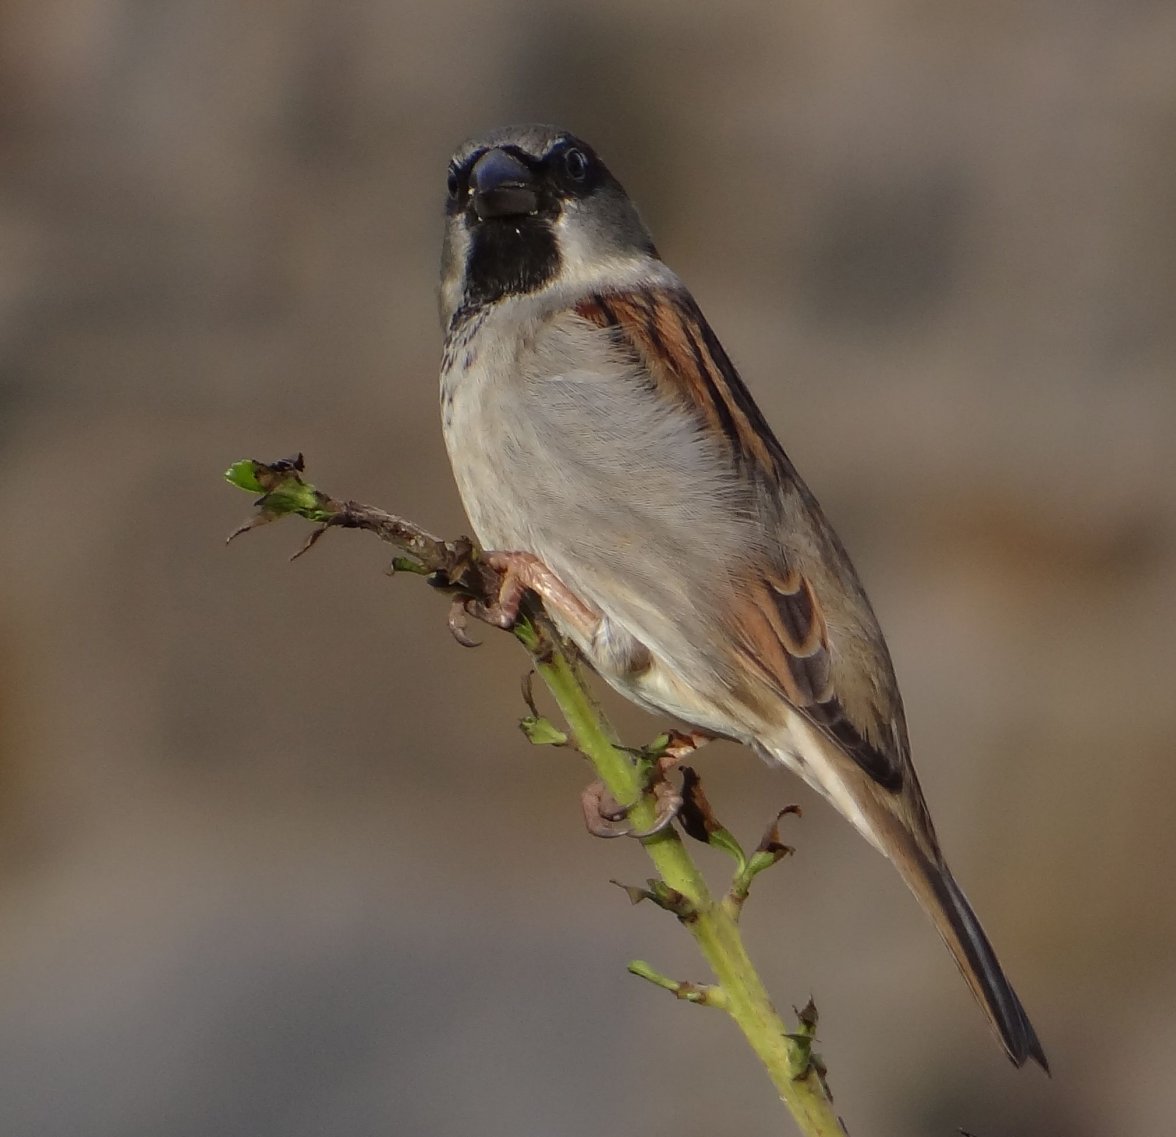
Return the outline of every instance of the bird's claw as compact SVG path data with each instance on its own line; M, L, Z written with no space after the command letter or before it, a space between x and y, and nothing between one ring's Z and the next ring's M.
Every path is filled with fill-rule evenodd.
M534 559L525 554L491 552L483 554L483 559L488 566L500 575L497 597L490 603L468 595L458 595L452 604L448 619L449 629L460 644L467 647L478 646L478 641L473 640L466 631L466 617L472 617L480 621L505 630L513 628L517 621L524 596L529 587L530 578L526 570Z
M591 608L578 597L537 557L530 553L510 551L486 551L481 554L482 562L501 576L497 596L491 603L468 597L464 602L464 612L482 621L508 630L517 622L523 601L528 592L534 593L549 613L556 615L570 628L589 639L601 620L600 613Z
M594 836L605 838L628 837L639 839L653 836L667 828L673 821L682 805L682 797L667 779L660 778L651 786L657 805L655 822L650 826L640 831L626 820L636 802L626 805L618 803L600 782L593 783L582 792L581 800L586 828Z
M468 597L458 596L452 602L447 619L447 623L449 630L457 642L463 647L472 648L480 646L480 641L473 639L469 634L467 630L466 618L469 613L467 608Z

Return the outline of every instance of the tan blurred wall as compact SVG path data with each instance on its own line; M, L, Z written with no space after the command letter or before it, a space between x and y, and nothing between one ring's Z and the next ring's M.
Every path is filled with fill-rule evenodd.
M515 119L556 119L591 139L638 200L665 256L688 281L860 564L898 660L919 768L948 850L1036 1021L1056 1069L1053 1081L1006 1066L936 938L885 864L794 782L728 746L702 758L712 801L746 835L790 799L813 804L790 838L801 850L752 898L748 935L782 1006L816 996L836 1098L856 1134L1109 1135L1170 1132L1176 1039L1173 901L1176 678L1176 318L1176 8L1167 3L578 5L11 0L0 9L0 1053L0 1133L100 1137L341 1134L779 1133L771 1090L724 1024L638 986L622 969L632 955L698 977L688 945L659 914L629 909L606 880L645 874L639 851L590 841L576 818L584 768L565 754L529 750L514 727L521 657L505 642L462 653L444 632L444 606L411 581L386 580L376 543L340 534L293 567L285 562L304 534L282 525L222 548L248 501L219 480L231 459L307 452L312 475L330 491L386 504L449 534L464 528L437 429L434 282L445 161L460 137ZM658 724L622 710L635 741Z

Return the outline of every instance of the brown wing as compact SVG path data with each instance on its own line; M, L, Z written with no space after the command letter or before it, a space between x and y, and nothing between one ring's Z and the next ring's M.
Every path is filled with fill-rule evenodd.
M578 315L610 331L618 346L632 353L656 386L670 398L687 404L707 429L728 438L734 460L742 469L750 462L764 473L795 475L795 471L695 302L686 292L652 291L596 294L576 307Z
M834 685L833 664L827 623L810 582L794 569L778 575L758 576L750 581L735 612L738 647L746 663L835 742L879 785L896 792L903 787L906 762L882 739L873 742L850 717ZM877 721L879 734L889 726Z
M727 438L735 467L767 484L794 489L836 559L848 566L848 558L692 297L682 290L596 294L576 307L580 316L609 331L618 347L634 356L641 369L666 397L685 403L706 430ZM894 792L904 786L905 740L895 739L886 716L876 716L873 731L854 723L837 689L828 626L813 584L795 568L784 564L781 549L778 565L759 566L747 580L735 614L737 650L764 682L820 728L876 782ZM845 584L861 594L855 578ZM860 601L872 622L873 618L862 594Z

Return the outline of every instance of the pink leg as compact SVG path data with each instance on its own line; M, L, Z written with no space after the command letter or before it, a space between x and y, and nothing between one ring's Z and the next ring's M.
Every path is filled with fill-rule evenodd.
M499 597L491 606L471 601L467 607L471 615L497 626L510 629L516 621L521 603L527 591L535 593L550 612L561 617L566 624L586 638L590 638L601 620L601 614L583 602L537 557L530 553L491 551L483 554L484 561L502 575Z
M682 805L682 797L668 780L666 774L702 745L715 737L702 730L695 729L685 732L674 730L668 732L668 742L662 750L652 773L651 786L657 805L656 822L646 830L638 831L623 821L632 807L618 804L599 781L583 790L581 798L586 827L592 835L608 838L623 836L638 838L652 836L667 827L677 815Z
M682 805L682 797L666 779L660 778L652 787L657 806L655 821L648 829L636 830L625 819L632 807L619 805L607 791L601 782L592 783L582 792L581 801L586 828L594 837L611 838L624 836L639 839L652 836L662 831L672 823Z

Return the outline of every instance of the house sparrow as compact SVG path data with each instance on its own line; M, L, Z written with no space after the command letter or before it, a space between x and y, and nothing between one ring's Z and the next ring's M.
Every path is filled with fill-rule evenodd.
M460 493L478 539L504 574L504 598L531 590L600 676L633 701L710 733L742 741L770 762L790 768L833 804L898 870L933 921L1015 1066L1032 1058L1049 1070L1043 1049L981 926L946 865L912 764L902 703L883 634L844 548L777 440L690 293L663 261L623 188L588 145L557 127L526 124L462 144L451 160L439 299L445 339L440 385L444 435Z

